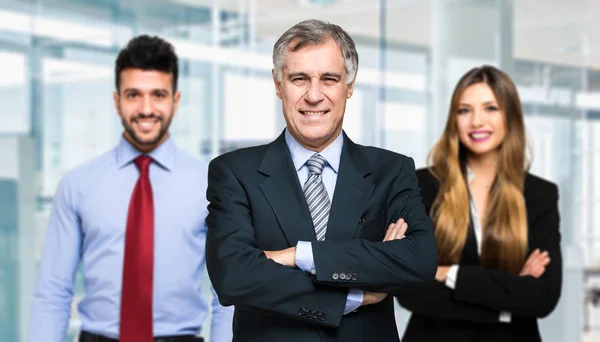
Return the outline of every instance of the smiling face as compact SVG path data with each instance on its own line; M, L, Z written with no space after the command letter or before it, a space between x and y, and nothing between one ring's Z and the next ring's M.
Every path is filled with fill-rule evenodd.
M120 90L113 95L116 109L121 118L124 129L124 137L141 152L149 152L158 146L168 138L168 130L172 119L176 112L179 103L180 92L173 94L172 74L154 70L145 70L134 68L129 68L122 71L120 75Z
M458 111L456 115L458 135L461 143L466 147L472 157L482 157L491 154L496 154L504 140L506 135L506 119L505 114L501 109L497 100L491 88L485 83L476 83L466 88L460 98L458 106Z
M292 136L304 147L312 151L320 152L332 143L341 132L346 103L347 99L351 97L353 91L354 81L348 82L347 75L341 50L334 40L330 39L319 45L309 45L292 52L290 47L286 53L281 82L273 73L277 95L282 101L282 108L287 127Z

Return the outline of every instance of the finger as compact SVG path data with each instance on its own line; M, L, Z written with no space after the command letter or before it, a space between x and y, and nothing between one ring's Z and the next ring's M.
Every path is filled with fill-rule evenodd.
M396 223L396 225L400 226L404 223L405 223L404 219L403 218L399 218Z
M388 231L384 240L384 242L394 240L399 228L398 225L394 224L393 225Z
M537 262L538 262L544 259L547 255L548 254L543 254L546 252L543 252L538 249L537 248L537 253L535 255L533 259Z
M537 260L536 261L541 264L543 264L547 262L545 261L550 259L549 258L548 254L541 253L537 258Z
M542 260L541 265L543 266L547 266L550 262L550 258L548 257L546 257L546 258Z
M385 241L389 241L390 234L392 234L393 233L394 223L393 223L389 225L385 236L383 240L385 243Z
M538 254L538 249L537 249L533 251L529 256L527 260L527 262L534 261Z
M403 239L405 237L408 226L405 222L400 229L399 232L398 240L399 239Z
M399 238L401 235L401 227L399 225L395 225L394 230L394 232L393 236L391 236L390 240L394 240Z

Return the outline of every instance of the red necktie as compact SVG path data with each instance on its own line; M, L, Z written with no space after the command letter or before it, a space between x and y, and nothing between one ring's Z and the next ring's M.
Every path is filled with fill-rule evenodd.
M130 202L126 228L124 258L121 303L120 328L120 342L153 342L153 318L152 313L153 279L154 215L152 189L149 177L149 166L152 160L147 156L140 156L135 159L135 163L140 171L140 176L133 191Z

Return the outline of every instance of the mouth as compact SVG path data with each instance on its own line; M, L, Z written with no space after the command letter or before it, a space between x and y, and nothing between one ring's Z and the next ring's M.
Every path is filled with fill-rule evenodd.
M301 110L299 111L302 115L310 117L317 117L322 116L328 113L329 111L330 110L314 111L304 110L306 111Z
M142 118L134 119L133 121L134 125L138 128L141 133L148 133L152 131L159 123L161 120L158 118L152 117L154 118Z
M492 132L490 131L473 131L475 132L470 132L469 135L470 139L474 142L483 142L489 140L489 139L492 134Z

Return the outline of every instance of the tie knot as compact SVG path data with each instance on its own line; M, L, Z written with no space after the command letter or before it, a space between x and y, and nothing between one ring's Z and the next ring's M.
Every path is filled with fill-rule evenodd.
M152 158L148 156L143 155L140 155L135 159L135 163L141 173L148 172L148 169L150 164L152 160Z
M309 169L310 174L314 174L319 175L321 174L324 167L327 164L327 160L319 154L315 154L307 161L307 165Z

